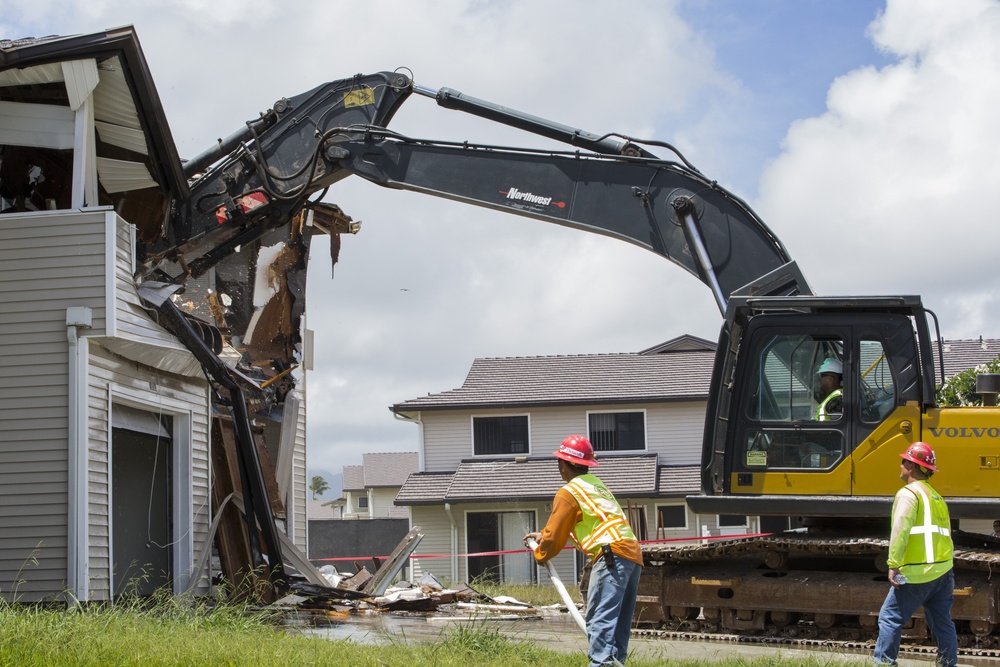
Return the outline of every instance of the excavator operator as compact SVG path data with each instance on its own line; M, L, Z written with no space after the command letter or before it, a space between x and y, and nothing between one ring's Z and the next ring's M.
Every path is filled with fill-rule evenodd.
M819 421L837 420L843 413L843 392L842 387L843 367L841 361L832 357L827 357L822 363L816 372L819 379L819 394L820 400L815 419Z

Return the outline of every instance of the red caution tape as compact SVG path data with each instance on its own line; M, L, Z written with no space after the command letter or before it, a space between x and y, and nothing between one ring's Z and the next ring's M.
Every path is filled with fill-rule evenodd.
M774 533L756 533L758 534L707 536L695 536L641 541L640 544L653 544L677 542L695 542L705 540L735 540L769 536ZM529 549L515 549L511 550L488 551L460 554L411 554L408 558L412 560L423 559L462 557L473 557L507 555L523 553L530 553ZM364 556L356 557L310 558L310 562L345 561L364 561L373 558L384 560L389 556ZM575 548L567 545L563 550Z

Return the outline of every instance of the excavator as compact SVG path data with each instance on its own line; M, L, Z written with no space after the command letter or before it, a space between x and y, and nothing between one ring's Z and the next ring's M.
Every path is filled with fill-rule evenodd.
M653 251L706 283L723 316L704 430L701 492L686 501L698 513L790 518L787 532L683 547L644 546L646 562L638 621L651 620L670 629L862 640L876 633L876 615L886 591L885 560L891 502L899 483L892 473L907 445L922 440L934 446L942 472L933 479L956 520L999 517L1000 408L941 408L935 402L935 384L944 379L937 317L914 295L874 297L816 295L780 241L744 201L701 173L672 145L615 133L595 134L481 100L448 88L430 89L415 83L409 74L398 70L332 81L300 95L282 99L231 136L184 164L191 196L171 202L162 231L142 241L142 281L182 287L307 212L314 230L337 236L351 230L351 218L320 200L336 182L353 175L385 187L415 191L616 238ZM956 590L954 613L963 647L989 647L1000 644L1000 584L992 571L1000 566L1000 540L962 532L956 524ZM468 113L567 145L559 150L428 140L401 135L387 127L396 111L413 94L435 100L440 107ZM817 419L816 375L822 364L835 362L842 369L842 408ZM912 642L926 641L926 625L920 615L905 632Z

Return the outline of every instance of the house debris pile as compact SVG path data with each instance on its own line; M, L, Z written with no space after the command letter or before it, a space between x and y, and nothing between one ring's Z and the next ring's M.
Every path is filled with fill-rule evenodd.
M291 586L294 592L275 602L272 607L285 610L299 622L315 625L342 620L354 614L377 613L433 613L441 621L479 620L536 620L542 618L542 609L506 596L493 598L465 584L454 587L444 587L432 574L426 574L416 583L402 581L386 589L382 595L369 595L354 587L357 580L368 582L372 576L363 568L354 574L343 576L330 566L324 566L323 571L333 585L328 587L299 584ZM544 608L548 612L556 608Z
M414 526L385 561L373 557L374 574L359 562L354 563L356 571L349 574L339 572L332 564L310 571L314 580L317 574L321 579L320 584L313 580L291 584L291 593L276 601L272 606L287 611L294 617L312 624L319 624L325 621L342 619L352 614L371 612L436 612L449 619L527 620L541 618L541 609L506 596L493 598L465 584L446 588L433 574L425 574L415 583L403 581L391 585L423 537L420 526Z

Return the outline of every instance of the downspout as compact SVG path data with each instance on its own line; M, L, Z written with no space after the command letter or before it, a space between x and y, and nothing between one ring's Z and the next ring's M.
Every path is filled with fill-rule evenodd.
M459 581L458 576L458 527L453 515L450 503L444 503L444 509L448 516L451 523L451 579L453 583Z
M418 471L425 471L424 442L424 429L422 419L422 414L418 412L415 417L409 417L390 408L395 419L400 421L417 424L419 431L418 440L420 444L418 454Z
M81 342L79 329L91 329L93 321L92 308L77 306L66 308L66 326L68 346L68 370L67 393L68 422L67 465L68 484L67 505L67 592L78 602L87 601L88 597L88 480L87 401L87 388L89 351L86 339Z

